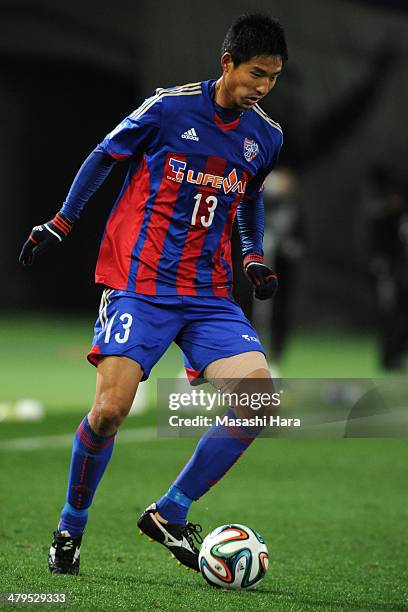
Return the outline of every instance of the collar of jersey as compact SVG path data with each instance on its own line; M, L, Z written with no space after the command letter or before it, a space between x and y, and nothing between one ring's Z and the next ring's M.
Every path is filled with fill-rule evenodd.
M241 120L241 116L236 119L228 123L223 122L221 118L219 116L215 110L214 112L214 119L215 123L219 126L221 130L225 131L229 131L235 129L239 124Z

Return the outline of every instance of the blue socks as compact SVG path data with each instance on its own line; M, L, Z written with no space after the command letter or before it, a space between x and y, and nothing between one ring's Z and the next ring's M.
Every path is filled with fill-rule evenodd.
M179 523L184 525L186 522L186 517L191 504L192 504L193 500L184 494L178 487L173 484L162 498L156 503L157 509L161 516L170 522Z
M67 502L62 510L59 531L67 530L75 538L84 531L88 516L88 509L92 502L93 496L112 454L114 441L116 434L108 436L100 436L93 432L88 422L89 418L85 417L78 427L74 440L67 493Z
M77 537L79 535L84 531L88 518L88 509L78 510L76 509L67 502L63 508L61 514L61 518L59 528L60 531L67 530L73 537Z
M222 478L248 447L260 431L233 425L229 426L213 425L201 438L191 458L167 492L157 503L157 510L163 518L170 522L185 524L188 511L192 502L198 499ZM67 502L62 510L59 531L67 530L74 538L81 535L85 528L88 517L88 509L92 502L94 494L113 452L113 447L116 434L109 436L100 436L94 433L85 417L79 426L74 439L67 494ZM230 420L235 418L234 411L229 410L227 414Z
M260 430L253 430L246 427L213 425L201 438L190 460L178 476L169 490L157 503L157 510L162 517L170 522L185 524L188 510L192 502L198 499L222 478L248 447L258 434ZM229 419L235 419L234 412L230 409L227 413Z

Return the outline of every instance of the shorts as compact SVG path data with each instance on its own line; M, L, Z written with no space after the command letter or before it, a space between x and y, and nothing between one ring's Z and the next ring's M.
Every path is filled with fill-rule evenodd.
M206 367L215 360L251 351L265 352L256 332L234 299L223 297L166 296L150 296L106 288L103 292L98 317L95 325L93 343L87 358L93 365L97 365L101 356L119 355L128 357L139 363L144 373L142 380L146 380L149 376L152 368L159 360L173 341L179 346L183 353L187 376L192 384L199 384L205 381L203 374Z

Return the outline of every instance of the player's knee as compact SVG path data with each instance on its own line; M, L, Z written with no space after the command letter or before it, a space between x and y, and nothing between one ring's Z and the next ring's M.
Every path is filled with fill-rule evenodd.
M276 416L276 410L275 391L273 382L268 370L260 369L252 373L237 384L235 389L237 401L233 408L235 413L242 418L250 418L256 416L265 417Z
M107 392L100 395L95 401L91 411L91 415L95 430L100 435L105 435L117 430L126 418L130 410L132 402L130 398L119 393L115 392Z

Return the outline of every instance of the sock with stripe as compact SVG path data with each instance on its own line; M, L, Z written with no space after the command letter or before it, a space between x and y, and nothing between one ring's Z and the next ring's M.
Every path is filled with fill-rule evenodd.
M86 416L78 427L74 440L70 469L66 503L61 513L61 518L59 526L60 531L66 530L75 538L84 531L88 516L88 509L92 502L94 494L111 457L116 434L108 436L99 436L91 429Z
M160 515L169 522L185 524L188 511L192 502L197 500L219 481L234 464L248 447L258 434L259 430L234 425L230 426L213 425L201 438L191 458L167 492L157 503L157 509ZM235 419L235 413L231 409L226 413L229 419Z

